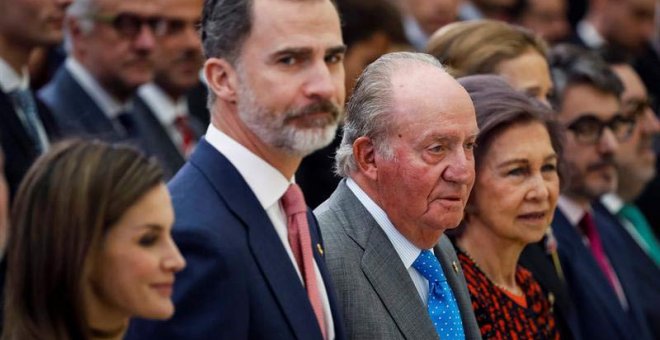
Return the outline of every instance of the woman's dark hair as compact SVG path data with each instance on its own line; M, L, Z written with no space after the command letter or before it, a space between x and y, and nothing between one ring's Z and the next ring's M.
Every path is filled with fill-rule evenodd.
M7 274L4 311L5 315L3 339L88 339L89 327L85 315L83 300L84 283L90 251L98 247L109 228L119 221L122 215L144 195L163 181L162 171L155 160L146 158L138 151L128 146L112 145L97 141L84 141L77 140L58 143L46 154L40 157L30 169L20 186L12 209L7 258Z
M558 157L558 169L560 179L565 179L562 160L564 129L560 123L555 120L552 111L537 100L515 90L502 77L494 75L477 75L460 78L458 81L468 92L475 108L479 134L477 138L477 147L474 152L476 173L478 177L480 168L488 152L497 152L491 149L492 141L513 125L538 122L544 125L550 137L551 144Z

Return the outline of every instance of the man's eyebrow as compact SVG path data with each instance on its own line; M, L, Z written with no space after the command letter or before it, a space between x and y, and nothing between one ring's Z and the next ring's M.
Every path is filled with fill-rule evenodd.
M347 48L347 46L345 45L341 45L332 47L326 49L326 54L342 54L346 52Z
M276 56L286 54L291 54L301 56L308 55L313 53L313 49L309 47L287 47L282 49L275 52L274 55ZM336 46L330 47L326 49L326 54L332 54L345 53L347 48L345 45L340 45Z
M286 55L305 56L313 54L312 53L312 49L307 47L288 47L277 51L272 55L275 57Z

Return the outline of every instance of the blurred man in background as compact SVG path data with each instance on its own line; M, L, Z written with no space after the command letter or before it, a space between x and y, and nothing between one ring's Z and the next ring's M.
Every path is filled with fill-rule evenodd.
M144 142L149 143L148 149L162 149L164 163L173 174L182 166L206 128L198 119L190 115L187 92L200 83L199 72L203 63L201 42L198 30L204 0L160 0L162 8L160 12L167 25L167 32L158 41L154 61L155 74L153 81L140 87L135 105L136 111L143 111L145 118L153 122L149 125L156 127L151 135L155 137Z
M27 66L31 52L37 47L57 45L63 38L64 13L71 0L0 0L0 144L4 150L6 156L4 171L7 176L10 192L14 194L22 177L36 157L47 150L53 139L57 137L58 130L50 112L36 101L33 94L29 89L30 83Z

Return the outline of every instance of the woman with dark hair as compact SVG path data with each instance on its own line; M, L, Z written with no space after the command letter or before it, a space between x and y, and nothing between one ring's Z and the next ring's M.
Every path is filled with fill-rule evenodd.
M511 88L501 77L489 75L463 77L459 81L470 95L475 107L478 125L480 130L474 155L476 175L474 185L466 209L464 220L455 241L470 293L475 314L484 339L502 338L511 339L559 339L550 302L530 272L517 264L525 245L539 241L550 226L558 198L560 155L562 150L560 125L552 120L547 109L535 100Z
M174 274L184 267L185 263L170 235L174 217L170 198L157 162L144 157L135 149L95 142L72 141L57 145L35 162L22 182L12 209L12 227L9 235L7 277L5 296L5 327L2 339L121 339L131 317L166 319L175 312L171 297Z

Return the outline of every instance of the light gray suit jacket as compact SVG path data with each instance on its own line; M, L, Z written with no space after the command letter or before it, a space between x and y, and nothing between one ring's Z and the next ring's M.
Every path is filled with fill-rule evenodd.
M438 339L438 335L428 314L427 310L399 256L385 233L362 204L346 185L346 181L342 180L331 197L314 211L318 219L325 245L326 263L333 279L343 313L348 339ZM466 339L482 339L472 307L468 289L455 252L448 238L444 234L434 251L445 272L448 281L455 295L461 314ZM454 262L459 272L454 272Z

